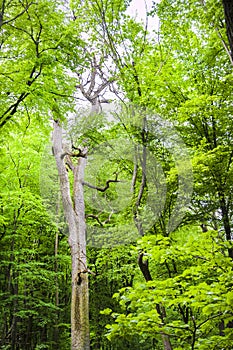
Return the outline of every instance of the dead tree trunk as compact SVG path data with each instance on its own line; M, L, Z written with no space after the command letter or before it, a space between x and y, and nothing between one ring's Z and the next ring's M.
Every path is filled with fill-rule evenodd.
M74 183L73 188L73 196L71 196L70 184L66 167L66 161L69 155L63 151L62 138L62 129L58 121L54 121L53 146L53 150L56 161L60 182L60 186L65 216L69 227L69 236L68 240L70 246L72 262L72 286L71 309L71 350L90 350L89 327L89 309L88 280L86 254L86 233L85 214L84 195L83 191L84 173L86 162L86 150L79 151L76 162L70 162L70 169L72 170Z
M71 252L72 264L72 287L71 310L71 350L90 350L89 319L89 303L88 274L86 254L86 228L85 215L84 192L83 188L84 184L84 173L86 162L87 150L74 146L75 152L71 152L64 150L62 142L62 129L58 120L54 121L53 146L53 150L56 161L58 172L64 212L69 229L69 243ZM77 87L83 95L91 104L91 115L98 114L100 110L100 97L110 83L110 80L106 79L101 69L101 65L94 56L92 64L92 69L86 82L79 76L80 83ZM73 196L71 196L70 184L66 164L72 172L73 176ZM101 84L96 82L100 78Z

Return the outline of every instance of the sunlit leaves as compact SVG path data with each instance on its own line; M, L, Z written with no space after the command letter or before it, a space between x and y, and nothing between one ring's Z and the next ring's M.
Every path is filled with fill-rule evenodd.
M176 336L186 349L191 339L198 344L204 344L206 341L205 337L209 334L209 338L213 343L218 333L218 325L225 319L226 332L225 334L228 338L228 345L233 332L226 327L233 316L230 306L231 300L231 288L229 284L232 273L232 262L227 256L227 246L218 236L215 232L200 233L196 231L195 236L187 237L185 244L180 245L178 232L174 235L175 241L160 236L156 237L152 236L144 237L139 243L138 249L143 249L148 255L154 277L153 281L146 283L136 283L133 287L122 289L114 296L118 299L124 313L119 315L111 314L116 319L116 323L108 327L109 337L122 336L139 332L144 337L152 337L162 329L167 333ZM163 323L156 310L157 305L165 307L167 314L165 323Z

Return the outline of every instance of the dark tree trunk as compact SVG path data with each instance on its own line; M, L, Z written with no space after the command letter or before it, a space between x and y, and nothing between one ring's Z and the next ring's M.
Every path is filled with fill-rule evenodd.
M144 255L143 253L140 253L138 257L138 264L141 271L146 281L147 282L152 281L152 277L149 268L148 260L147 259L145 260L143 259ZM164 350L172 350L172 346L171 344L169 335L168 335L161 331L161 335L164 348ZM166 311L163 305L159 304L157 304L156 307L156 309L160 317L162 322L164 323L164 320L166 316Z
M141 271L146 281L146 282L151 281L152 281L152 276L151 276L148 264L148 260L143 260L144 254L142 253L140 253L138 257L138 264Z
M224 229L226 235L226 239L229 241L233 240L232 239L231 226L230 222L229 213L228 207L223 192L219 192L219 198L220 206L222 214L222 217ZM233 250L230 246L228 249L229 256L233 259Z
M224 10L226 25L227 36L228 38L230 49L230 53L233 60L233 1L231 0L222 0Z

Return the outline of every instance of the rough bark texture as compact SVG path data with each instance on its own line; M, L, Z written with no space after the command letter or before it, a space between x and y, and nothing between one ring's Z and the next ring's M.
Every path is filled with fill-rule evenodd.
M233 60L233 1L231 0L222 0L224 10L226 25L227 36L228 38L230 49L231 52L230 53Z
M89 308L88 285L88 280L86 254L86 235L85 212L83 187L84 177L84 173L86 162L86 158L83 156L78 158L77 164L74 165L72 170L74 178L73 199L71 196L69 180L65 164L65 158L62 143L62 129L58 121L54 121L53 146L53 150L56 161L60 181L60 185L65 216L69 227L69 243L71 251L72 263L72 287L71 310L71 350L90 350L89 327Z

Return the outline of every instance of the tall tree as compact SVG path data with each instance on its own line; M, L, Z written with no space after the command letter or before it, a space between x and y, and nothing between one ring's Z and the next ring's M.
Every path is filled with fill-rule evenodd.
M73 198L71 198L71 192L69 179L65 163L64 158L70 157L63 148L62 141L62 129L58 121L54 121L53 146L53 151L55 156L60 182L63 205L64 210L69 229L69 242L71 251L72 263L72 287L71 310L71 349L76 350L81 349L86 350L90 350L89 329L89 318L88 295L88 275L86 251L86 235L85 212L83 187L84 177L84 172L86 160L87 150L82 148L77 156L78 160L77 164L69 162L68 164L72 171L74 177L73 194ZM75 153L71 155L75 158Z
M56 161L60 182L61 193L65 215L69 228L69 237L68 239L71 251L72 265L72 287L71 310L71 346L72 350L90 349L89 318L89 305L88 274L86 246L86 221L85 217L84 186L84 174L88 149L85 145L75 146L72 142L70 150L66 148L62 139L62 128L59 120L54 120L53 145L53 150ZM78 87L83 95L91 104L91 115L97 114L100 110L100 98L101 94L110 83L98 72L100 68L94 56L92 67L90 74L90 81L85 84L81 81ZM67 170L67 166L71 171L73 176L72 187L73 196L71 196L71 188L70 179ZM103 80L102 83L98 83L98 78ZM90 86L86 87L87 83Z

